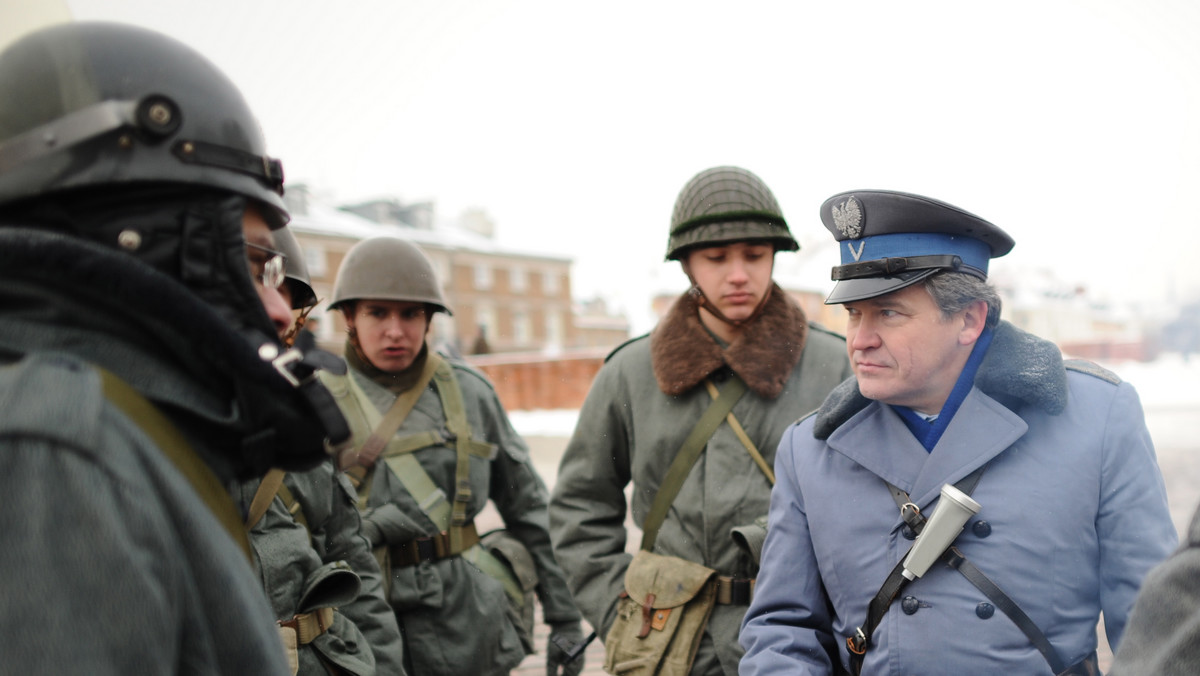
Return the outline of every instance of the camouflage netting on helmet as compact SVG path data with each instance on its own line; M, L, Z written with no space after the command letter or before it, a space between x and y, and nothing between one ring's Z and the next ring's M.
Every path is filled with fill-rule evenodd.
M800 247L792 236L776 199L764 182L751 172L737 167L716 167L703 171L692 178L679 194L673 211L666 260L679 260L687 248L703 245L713 245L748 240L769 240L777 250L794 251Z

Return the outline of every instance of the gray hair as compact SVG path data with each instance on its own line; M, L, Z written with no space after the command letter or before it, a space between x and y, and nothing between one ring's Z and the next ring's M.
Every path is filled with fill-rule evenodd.
M930 277L924 281L924 286L939 307L944 318L948 318L964 309L975 301L983 301L988 305L988 309L985 326L989 328L995 327L999 320L1001 308L1001 301L995 289L985 281L971 274L960 272L941 272Z

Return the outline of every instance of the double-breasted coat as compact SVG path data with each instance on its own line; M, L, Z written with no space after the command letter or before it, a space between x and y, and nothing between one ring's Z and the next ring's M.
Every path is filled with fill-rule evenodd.
M742 674L833 674L830 652L848 665L846 639L865 621L869 602L913 542L885 481L903 490L928 515L944 483L954 484L982 466L984 470L972 496L981 506L954 544L1033 620L1068 666L1096 650L1096 625L1102 611L1110 644L1118 645L1142 577L1176 545L1163 482L1135 390L1112 374L1088 364L1064 364L1055 346L1002 323L968 395L932 451L927 452L891 407L862 398L852 380L837 389L819 412L787 430L775 461L779 480L773 493L758 591L744 622ZM1048 663L1021 631L958 571L937 563L899 593L871 638L862 673L1051 673Z

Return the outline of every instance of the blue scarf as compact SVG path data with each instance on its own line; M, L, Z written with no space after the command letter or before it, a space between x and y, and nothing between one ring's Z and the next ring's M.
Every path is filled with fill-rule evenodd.
M905 423L914 436L928 452L932 451L974 384L976 374L990 346L994 332L992 328L985 328L977 340L969 357L948 398L936 419L929 421L908 407L896 405L891 406Z

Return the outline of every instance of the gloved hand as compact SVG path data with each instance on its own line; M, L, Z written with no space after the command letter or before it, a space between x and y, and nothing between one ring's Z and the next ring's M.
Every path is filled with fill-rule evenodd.
M584 656L582 652L573 660L567 663L568 651L583 642L584 638L580 623L576 621L570 622L550 623L551 630L546 650L546 676L577 676L581 673L584 666Z

